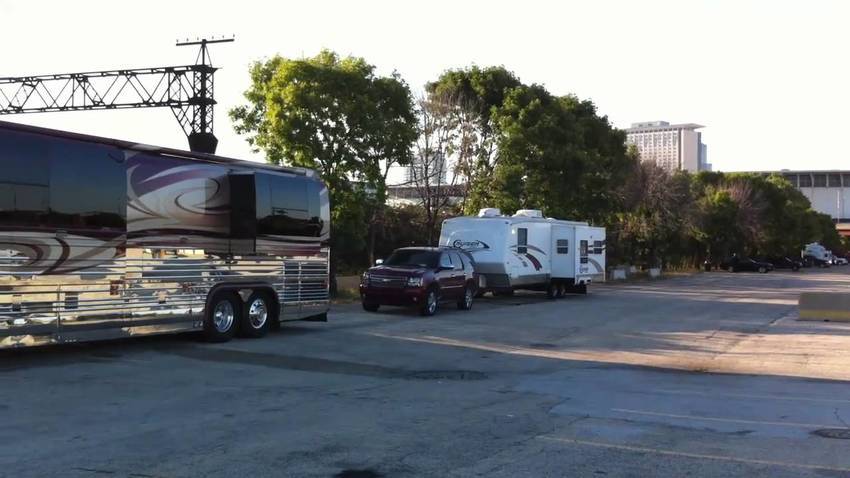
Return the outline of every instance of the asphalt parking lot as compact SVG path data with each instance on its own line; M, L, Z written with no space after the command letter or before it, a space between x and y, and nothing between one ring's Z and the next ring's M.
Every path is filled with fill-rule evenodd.
M313 476L318 477L472 476L501 477L577 476L581 477L710 476L817 477L850 476L850 421L850 324L795 321L797 294L803 290L850 290L850 267L800 273L743 274L713 273L648 282L598 286L587 296L571 296L551 303L538 294L477 301L470 313L445 307L436 317L422 318L405 309L383 308L376 314L362 312L356 304L335 307L329 323L291 323L262 340L240 340L218 345L200 343L192 336L160 337L0 353L0 476L145 477Z

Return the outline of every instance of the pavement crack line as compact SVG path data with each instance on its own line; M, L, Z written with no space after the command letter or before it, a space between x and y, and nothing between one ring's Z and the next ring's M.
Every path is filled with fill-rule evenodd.
M850 429L850 425L843 419L839 413L838 408L834 408L834 414L836 418L845 428Z

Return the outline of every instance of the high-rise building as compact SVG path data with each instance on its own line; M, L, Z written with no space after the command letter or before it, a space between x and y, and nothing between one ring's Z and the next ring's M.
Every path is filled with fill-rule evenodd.
M653 121L655 122L634 123L626 131L628 144L633 144L637 147L642 161L652 161L671 172L681 170L692 172L711 170L711 166L707 160L707 146L702 143L701 132L695 131L704 127L694 123L681 124L671 124L665 121Z

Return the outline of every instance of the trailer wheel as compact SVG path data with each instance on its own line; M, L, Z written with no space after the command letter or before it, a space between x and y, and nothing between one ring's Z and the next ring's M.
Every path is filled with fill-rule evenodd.
M554 300L557 296L557 292L558 286L555 282L551 281L548 284L546 291L547 299L552 300Z
M565 284L561 283L557 286L557 290L556 297L560 299L564 297L566 293L566 288Z
M209 308L206 312L203 329L204 338L209 342L225 342L232 339L241 320L242 312L240 299L235 293L229 292L224 292L215 295L212 300Z
M272 304L267 295L262 292L254 292L247 301L242 315L242 320L239 327L240 334L245 337L255 338L259 338L264 336L268 333L271 323L274 319L275 315L272 309Z

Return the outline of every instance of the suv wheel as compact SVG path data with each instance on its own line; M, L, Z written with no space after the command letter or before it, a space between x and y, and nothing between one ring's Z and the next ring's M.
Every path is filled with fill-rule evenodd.
M468 284L465 289L464 294L461 299L457 303L458 309L463 310L470 310L472 306L475 295L475 288L470 284Z
M762 266L761 265L758 269L758 272L761 273L767 273L767 271L766 267Z
M427 291L425 299L422 303L420 307L420 311L421 315L426 316L432 316L436 313L438 306L439 298L439 294L437 289L432 287Z
M369 312L374 312L378 311L379 307L379 304L374 303L363 300L362 305L363 309Z

